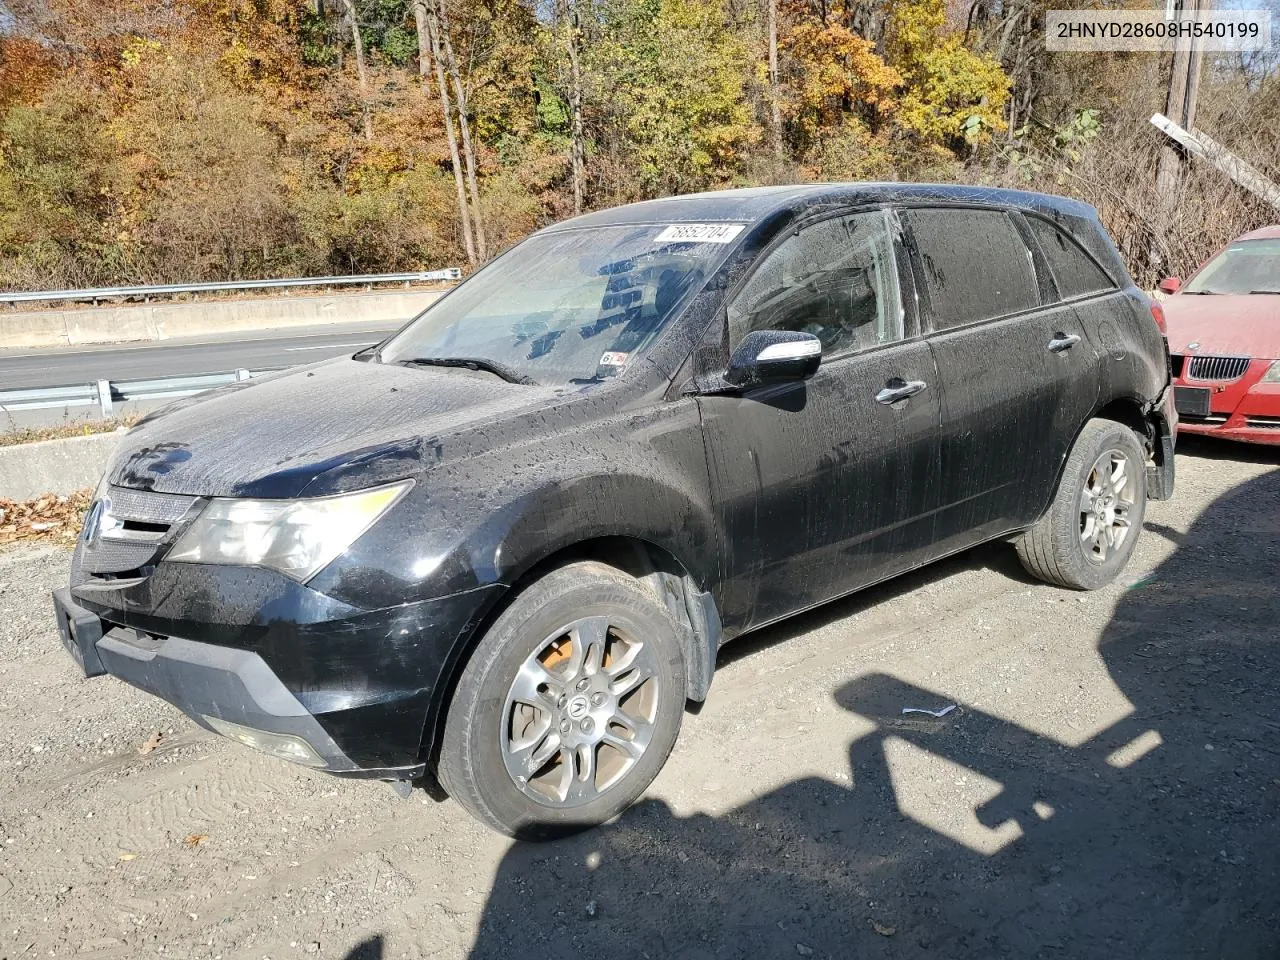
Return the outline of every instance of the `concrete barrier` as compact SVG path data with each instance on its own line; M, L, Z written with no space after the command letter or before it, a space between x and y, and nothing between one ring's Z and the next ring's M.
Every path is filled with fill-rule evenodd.
M78 309L0 312L0 348L33 348L197 337L210 334L347 323L382 323L391 326L407 320L440 297L441 290L411 289L407 290L301 296L87 307Z
M0 447L0 497L21 501L35 498L45 494L68 494L80 489L96 487L115 447L120 439L121 431Z

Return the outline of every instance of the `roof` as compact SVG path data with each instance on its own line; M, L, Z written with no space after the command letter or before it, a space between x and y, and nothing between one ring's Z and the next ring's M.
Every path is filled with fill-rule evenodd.
M1238 237L1236 242L1245 240L1268 239L1280 239L1280 225L1270 225L1250 232Z
M901 183L821 183L735 189L684 195L645 201L597 211L567 220L548 228L554 230L627 224L702 221L758 222L784 210L826 203L913 201L996 203L1090 218L1097 216L1092 208L1081 202L1051 195L970 185Z

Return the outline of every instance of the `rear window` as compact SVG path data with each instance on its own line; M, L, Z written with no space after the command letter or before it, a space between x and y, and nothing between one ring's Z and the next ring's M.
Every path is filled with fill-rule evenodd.
M1011 220L1003 212L958 208L911 209L904 212L923 269L933 312L935 329L946 329L1015 313L1039 306L1039 294L1030 254Z
M1066 234L1050 223L1035 216L1028 215L1024 219L1040 247L1055 280L1060 298L1071 299L1113 289L1114 284L1101 268Z

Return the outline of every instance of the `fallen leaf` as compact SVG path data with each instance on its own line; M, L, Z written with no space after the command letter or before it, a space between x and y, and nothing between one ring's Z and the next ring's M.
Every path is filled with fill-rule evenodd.
M208 835L194 833L189 835L184 839L184 843L188 846L194 848L203 844L209 839Z
M81 526L84 512L92 500L92 491L85 489L64 497L43 496L29 501L19 502L0 497L0 545L25 540L56 540L70 545L74 543Z
M882 924L874 920L871 920L872 926L875 932L880 935L886 937L893 936L896 932L896 927L888 926Z
M134 853L121 853L118 859L121 861L131 861L135 859L137 855Z
M162 740L162 732L156 731L140 746L137 751L139 755L145 755L155 750Z

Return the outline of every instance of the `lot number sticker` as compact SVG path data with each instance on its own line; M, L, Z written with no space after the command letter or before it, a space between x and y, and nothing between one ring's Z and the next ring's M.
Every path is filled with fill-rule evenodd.
M732 242L745 228L745 224L709 224L687 223L666 226L656 237L656 242L690 242L726 244Z

